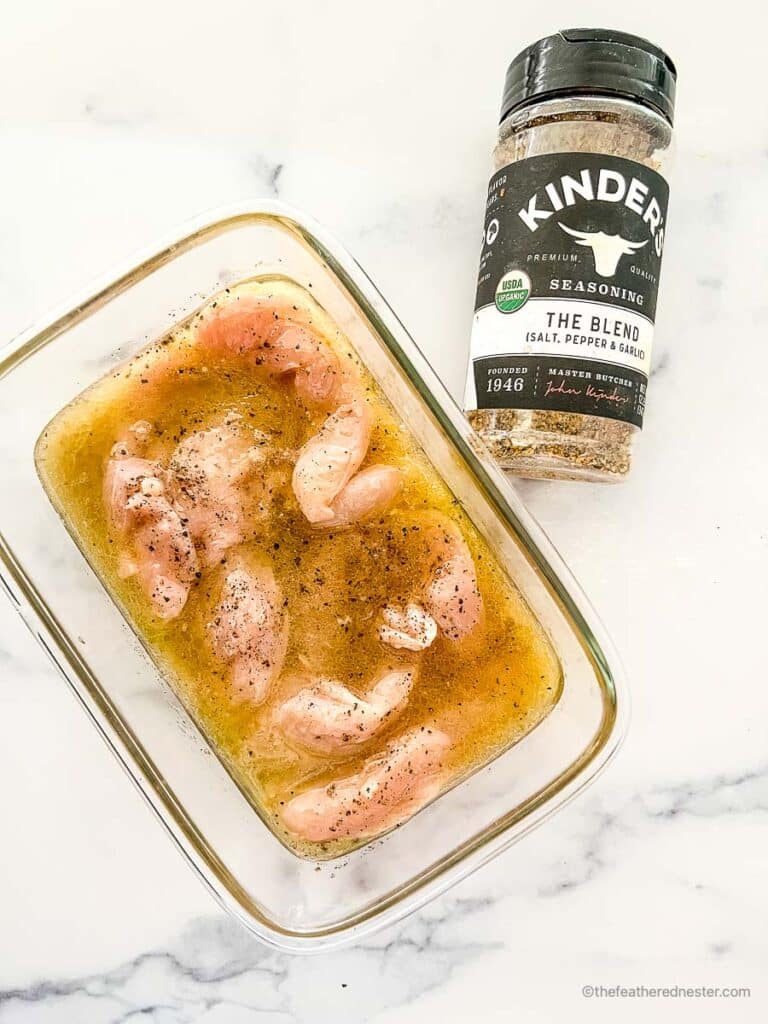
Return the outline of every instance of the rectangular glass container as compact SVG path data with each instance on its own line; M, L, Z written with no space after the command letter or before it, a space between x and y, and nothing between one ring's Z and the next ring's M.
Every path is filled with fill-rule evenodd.
M518 839L589 783L615 752L626 724L628 699L614 653L591 608L547 538L528 513L391 309L359 266L322 228L278 202L223 210L201 220L15 340L0 363L0 429L5 440L4 497L0 511L0 577L12 602L66 679L100 731L191 864L219 902L261 939L288 951L315 951L352 941L415 910ZM239 280L277 273L306 288L337 323L477 527L549 635L562 665L562 692L552 712L522 740L444 794L397 830L337 860L313 862L296 857L271 833L210 748L81 553L46 496L34 467L34 447L45 425L83 389L195 310L215 293Z

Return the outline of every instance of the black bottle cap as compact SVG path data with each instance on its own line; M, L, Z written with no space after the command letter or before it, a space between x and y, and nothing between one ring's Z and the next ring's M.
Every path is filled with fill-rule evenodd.
M506 75L501 115L502 122L513 110L525 105L553 97L576 94L600 94L632 99L661 113L671 124L673 120L676 78L676 67L664 51L643 38L617 31L598 29L569 29L543 38L522 51L510 64Z

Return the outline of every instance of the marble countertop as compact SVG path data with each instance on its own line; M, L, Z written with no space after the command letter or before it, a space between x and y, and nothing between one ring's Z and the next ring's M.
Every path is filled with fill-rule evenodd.
M0 49L4 150L0 215L0 337L7 339L95 276L206 208L259 196L280 196L324 221L367 269L457 397L462 389L489 157L504 68L521 45L570 22L611 24L652 37L674 55L680 71L677 163L647 423L633 478L621 487L519 483L520 491L586 589L621 651L632 687L634 710L629 737L619 758L592 789L523 842L413 917L354 948L313 958L288 957L261 946L221 912L183 863L7 601L0 604L0 1024L54 1024L305 1022L640 1020L765 1020L768 1012L766 857L768 853L768 692L761 641L768 595L768 497L764 360L766 330L768 127L749 96L761 96L760 7L730 4L728 20L654 0L618 11L613 3L549 3L544 15L495 1L468 7L392 0L388 5L232 2L209 5L38 0L6 10ZM585 985L751 987L751 998L586 998ZM738 92L723 93L713 68L720 59L738 64ZM441 303L424 301L439 286Z

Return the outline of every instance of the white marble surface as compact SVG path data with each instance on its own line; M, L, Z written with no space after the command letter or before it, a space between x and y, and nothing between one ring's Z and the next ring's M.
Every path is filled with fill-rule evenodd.
M0 1023L103 1024L139 1019L161 1022L360 1022L622 1020L764 1021L768 1012L766 856L768 852L768 701L763 647L768 561L768 485L765 474L768 130L763 108L765 7L736 2L712 11L691 3L513 5L508 3L273 3L221 1L215 5L37 0L4 9L0 54L3 142L0 164L0 331L6 339L71 292L189 216L220 203L274 194L308 210L334 230L372 275L456 394L461 392L489 154L505 64L522 44L568 23L611 24L646 34L671 50L679 65L678 159L653 382L642 452L631 481L619 488L524 483L520 489L593 599L623 655L633 689L634 719L622 756L592 790L524 842L410 920L353 949L316 958L290 958L263 948L221 913L179 858L7 602L0 603ZM750 1000L585 1000L582 985L752 986ZM714 69L721 61L735 88L724 93Z

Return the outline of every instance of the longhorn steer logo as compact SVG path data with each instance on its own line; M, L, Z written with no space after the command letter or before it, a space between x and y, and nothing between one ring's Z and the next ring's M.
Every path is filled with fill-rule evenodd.
M585 232L571 229L559 221L558 226L565 232L576 239L576 244L590 248L593 254L596 273L602 277L613 277L616 272L620 258L624 255L633 254L646 245L648 241L634 242L625 239L619 235L609 235L601 231L597 232Z

